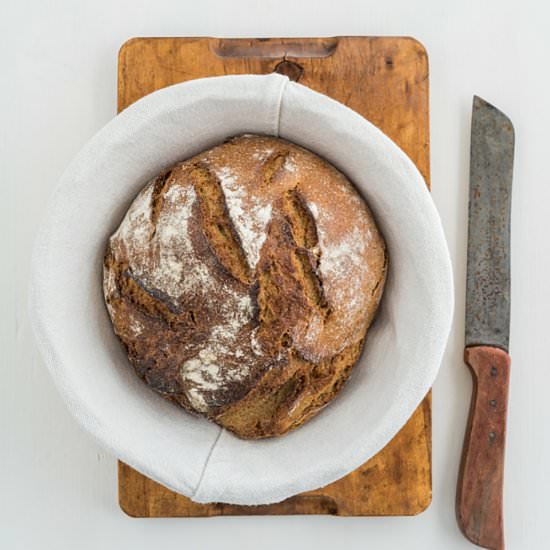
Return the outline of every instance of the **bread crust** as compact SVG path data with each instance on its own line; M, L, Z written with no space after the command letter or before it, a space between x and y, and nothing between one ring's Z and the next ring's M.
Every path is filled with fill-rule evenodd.
M104 264L103 291L114 330L126 349L132 366L151 388L193 413L202 415L244 438L280 436L311 418L335 397L356 364L383 292L387 268L386 246L368 207L342 173L310 151L279 138L246 134L236 137L180 163L151 180L136 197L116 232L109 239Z

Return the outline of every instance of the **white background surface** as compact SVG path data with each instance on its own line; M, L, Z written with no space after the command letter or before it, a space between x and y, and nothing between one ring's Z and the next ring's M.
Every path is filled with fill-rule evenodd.
M9 2L1 1L0 50L2 73L0 92L1 232L2 268L0 272L2 318L0 322L2 356L0 386L0 549L176 548L209 549L287 548L458 549L473 547L459 534L454 517L455 482L471 389L470 375L462 362L470 108L474 92L499 106L514 120L517 141L512 223L513 259L511 353L513 360L505 487L505 520L508 548L529 550L549 547L545 534L548 515L550 444L548 397L550 374L547 357L550 262L550 178L547 167L550 108L548 103L550 43L548 29L550 11L545 2L481 2L401 1L211 1L189 2L179 1ZM330 36L343 35L413 35L427 47L430 60L431 112L431 157L433 196L442 216L454 264L456 287L455 323L442 368L434 388L433 503L423 515L411 518L282 517L136 520L126 517L117 506L115 457L107 455L72 421L35 350L28 323L26 297L30 247L45 200L70 160L82 146L116 112L116 57L119 46L130 36Z

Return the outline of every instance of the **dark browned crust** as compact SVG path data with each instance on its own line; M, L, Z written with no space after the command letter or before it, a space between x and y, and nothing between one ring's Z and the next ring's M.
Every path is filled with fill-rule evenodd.
M190 173L194 187L200 199L201 221L201 226L215 255L227 271L244 284L250 283L251 276L249 267L236 230L229 216L222 189L216 176L203 163L198 163Z
M317 359L306 358L292 338L297 326L305 326L314 314L325 322L333 313L327 302L319 269L319 239L315 220L300 189L300 182L296 182L273 201L272 217L257 266L253 269L249 266L238 234L229 215L219 180L204 160L204 155L199 155L159 175L148 185L153 186L150 215L153 239L166 194L172 185L186 178L190 179L198 198L193 216L196 221L191 237L200 258L214 266L219 281L249 295L255 306L255 312L246 330L258 329L258 336L264 355L246 379L226 384L223 391L212 396L204 415L243 438L257 438L281 435L295 428L313 416L334 398L347 379L362 350L365 335L383 291L387 267L387 258L383 240L377 235L380 252L368 291L372 308L365 322L357 326L357 334L349 345ZM190 298L183 302L175 300L159 289L150 288L132 272L123 254L116 254L110 240L104 262L105 277L114 276L115 292L106 293L106 300L116 333L122 342L137 373L151 388L196 414L195 409L187 398L180 373L181 365L199 352L216 318L216 310L204 310L204 305ZM257 184L268 193L274 188L291 150L297 146L275 138L260 138L274 145L274 151L263 163ZM138 339L132 335L128 320L131 313L146 328ZM247 140L233 138L219 147L240 147L246 155Z

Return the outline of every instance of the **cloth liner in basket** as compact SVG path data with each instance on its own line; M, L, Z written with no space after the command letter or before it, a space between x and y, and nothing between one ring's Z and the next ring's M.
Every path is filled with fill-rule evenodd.
M211 77L171 86L142 98L113 119L86 145L64 174L48 204L37 237L32 260L30 307L35 334L43 358L74 417L109 451L134 468L158 482L199 502L222 502L251 505L276 502L303 491L321 487L351 472L381 449L406 422L435 380L450 330L453 302L451 267L441 223L424 181L410 159L376 127L346 106L278 74ZM136 375L113 331L102 297L102 261L108 236L114 231L137 192L160 171L241 132L276 135L308 148L331 162L351 180L368 203L387 242L390 259L388 279L378 316L368 335L366 347L347 384L337 398L315 418L284 437L246 442L208 421L194 417L153 392Z

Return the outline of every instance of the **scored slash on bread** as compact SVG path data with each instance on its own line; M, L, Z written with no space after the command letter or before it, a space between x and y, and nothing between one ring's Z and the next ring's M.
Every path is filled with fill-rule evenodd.
M361 352L365 336L382 296L387 266L386 247L369 209L346 178L330 164L307 150L283 139L266 136L240 135L175 166L148 183L133 202L116 232L110 237L104 264L104 295L115 332L121 340L136 371L153 389L194 413L200 414L247 439L285 434L314 415L334 397L348 377Z

